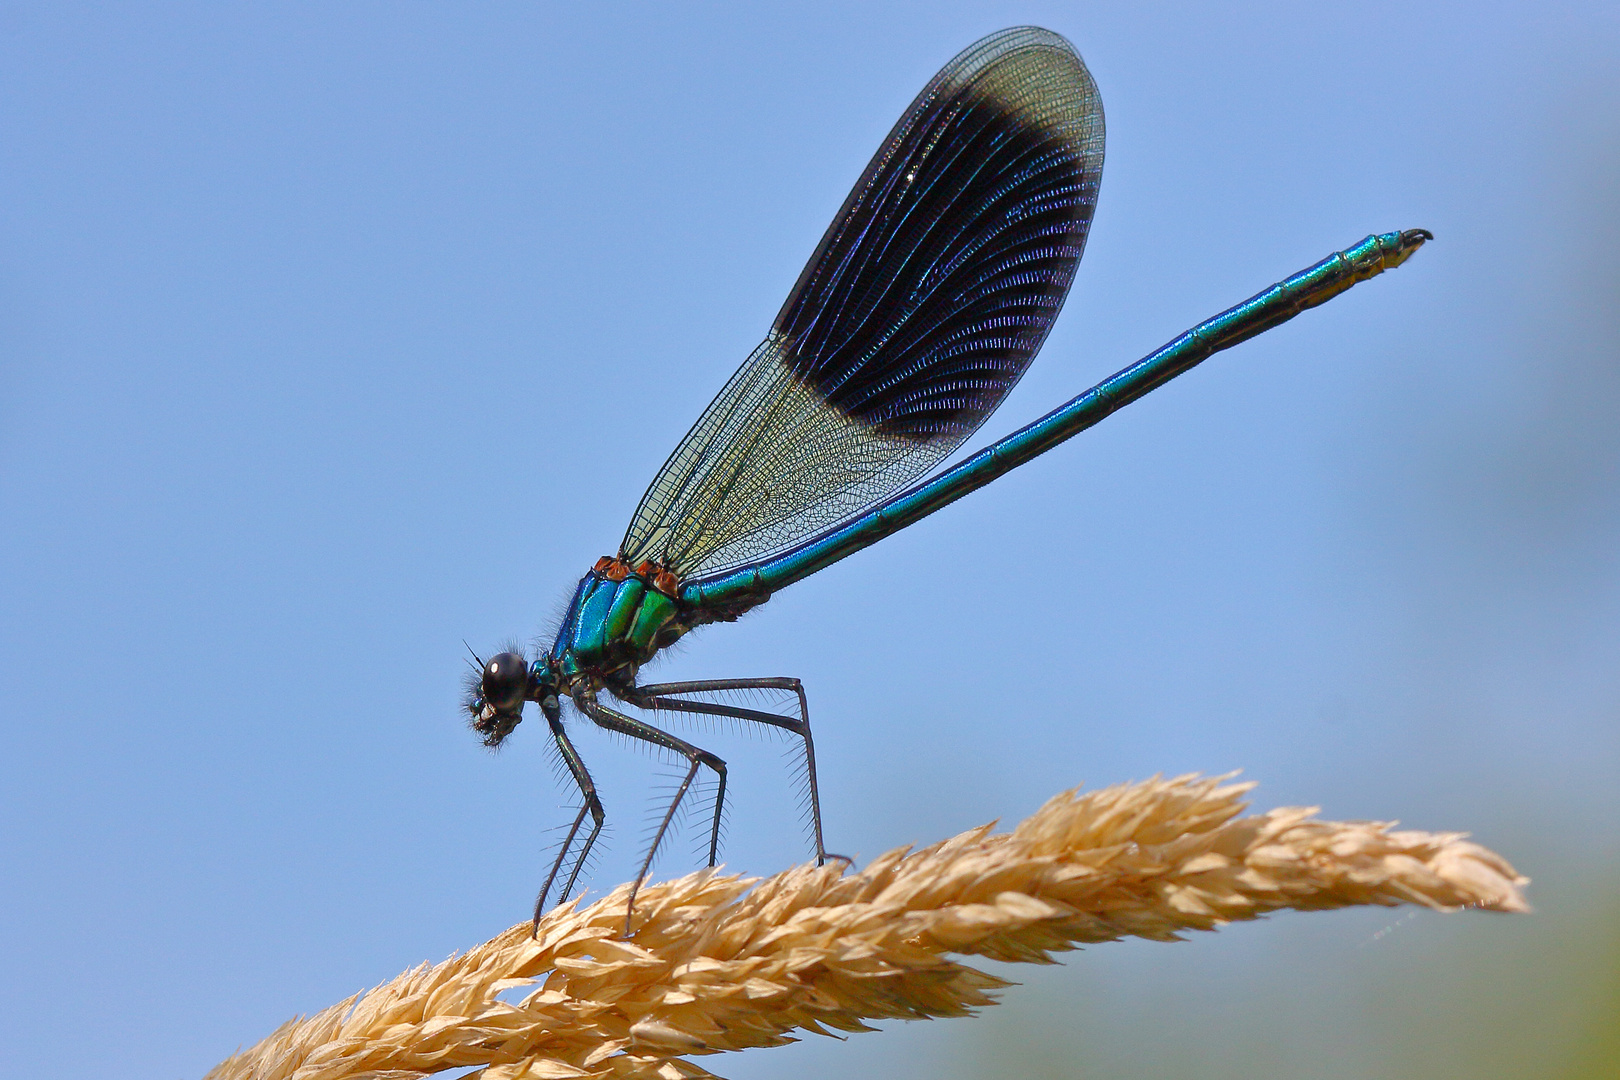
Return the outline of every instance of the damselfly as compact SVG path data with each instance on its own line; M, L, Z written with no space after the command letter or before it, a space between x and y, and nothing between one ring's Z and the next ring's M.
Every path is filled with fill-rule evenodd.
M1038 28L1015 28L985 37L945 65L905 112L847 197L764 339L699 418L645 492L616 555L602 557L580 582L554 641L535 658L510 650L479 661L466 702L474 727L492 747L507 737L535 701L583 798L537 899L536 921L560 878L562 899L571 893L606 817L596 786L564 727L564 702L601 727L662 748L684 760L685 771L650 840L629 903L701 769L716 777L707 859L717 860L727 775L725 762L709 751L603 701L603 694L639 710L707 715L776 727L801 741L817 863L833 858L825 848L807 698L797 678L729 679L637 684L638 670L662 650L698 626L734 620L775 592L918 520L1054 446L1209 357L1402 262L1431 235L1421 229L1370 236L1202 324L1045 416L939 474L927 476L995 411L1032 361L1060 311L1082 253L1098 195L1104 148L1103 107L1091 75L1066 39ZM776 713L738 694L777 690L789 704Z

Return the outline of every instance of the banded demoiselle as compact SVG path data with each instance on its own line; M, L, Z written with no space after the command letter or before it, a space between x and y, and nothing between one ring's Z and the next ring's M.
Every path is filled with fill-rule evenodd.
M653 835L629 897L628 934L635 894L701 768L716 776L707 860L717 860L727 772L717 755L602 701L603 694L639 710L696 714L773 726L802 741L810 823L818 865L831 858L824 843L808 702L797 678L753 678L637 684L639 668L696 627L735 620L777 591L919 520L1070 437L1205 359L1402 262L1431 235L1420 229L1369 236L1190 330L1057 409L941 473L927 475L987 420L1031 363L1059 313L1081 257L1098 195L1104 148L1103 111L1096 86L1076 50L1060 35L1026 26L994 33L962 51L931 80L899 120L854 186L762 341L693 425L646 490L615 556L603 556L580 581L553 643L532 660L513 650L479 661L465 700L475 730L495 747L518 726L526 703L536 702L582 800L536 900L536 923L560 877L562 900L571 893L606 820L596 786L564 727L563 701L597 725L672 752L687 766ZM780 691L780 713L743 695Z

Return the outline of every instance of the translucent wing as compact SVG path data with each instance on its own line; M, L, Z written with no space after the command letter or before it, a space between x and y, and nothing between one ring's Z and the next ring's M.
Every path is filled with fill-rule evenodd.
M779 553L854 516L932 468L971 435L1003 400L1032 360L1059 312L1081 255L1097 197L1104 147L1103 114L1095 85L1072 45L1050 31L1019 27L986 37L957 56L931 81L902 117L854 187L782 308L768 336L724 387L661 469L637 509L619 553L626 562L660 561L684 579L715 574Z

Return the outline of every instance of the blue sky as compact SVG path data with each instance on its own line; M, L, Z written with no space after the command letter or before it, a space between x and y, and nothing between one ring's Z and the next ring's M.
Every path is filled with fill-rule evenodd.
M1555 1058L1571 1035L1510 1026L1531 999L1591 1008L1552 960L1577 956L1620 854L1620 362L1614 299L1620 284L1620 16L1612 4L1118 5L989 2L582 8L534 5L0 5L0 947L6 1075L190 1077L279 1024L525 918L567 803L533 717L497 756L482 750L457 711L464 650L542 634L581 573L616 545L647 479L767 325L860 169L914 93L957 50L995 28L1035 22L1073 40L1102 88L1109 158L1085 264L1042 357L982 434L1005 434L1202 319L1368 233L1423 225L1438 235L1410 264L1211 362L1043 459L676 650L657 678L797 674L811 691L830 847L862 856L1027 812L1058 790L1173 772L1245 770L1261 802L1475 833L1536 877L1529 920L1364 913L1277 919L1184 944L1100 947L1010 993L997 1015L713 1062L728 1077L805 1077L833 1068L954 1076L1000 1038L1051 1060L1029 1074L1131 1076L1167 1053L1209 1075L1370 1076L1413 1054L1383 1011L1426 972L1450 986L1444 1008L1417 994L1403 1012L1439 1055L1472 1053L1499 1075ZM779 743L716 736L736 783L725 861L769 873L806 856ZM669 766L599 733L579 732L614 822L592 889L626 878ZM660 863L667 874L698 866L685 841Z

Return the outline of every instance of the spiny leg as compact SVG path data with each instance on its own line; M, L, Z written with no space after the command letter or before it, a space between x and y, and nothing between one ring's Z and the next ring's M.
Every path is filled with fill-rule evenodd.
M572 890L591 850L603 827L605 814L594 784L582 760L566 735L560 716L547 716L550 729L563 760L579 788L583 799L582 805L566 836L536 901L533 928L536 933L546 900L588 812L593 817L593 826L563 888L559 902L566 901Z
M706 765L717 774L718 784L710 842L709 865L714 866L717 860L719 835L727 778L726 763L717 756L656 727L625 715L598 703L594 693L583 691L574 695L574 702L592 721L602 727L679 753L689 761L689 768L657 829L632 887L627 903L626 936L630 935L635 895L650 869L651 863L700 765Z
M818 866L833 858L850 865L854 861L846 856L828 852L824 844L814 748L809 719L807 698L800 679L789 677L703 680L642 685L615 692L624 699L639 707L726 717L766 724L801 736L804 744L807 784L810 798L813 833ZM799 698L800 718L765 711L701 700L684 700L676 695L735 690L754 690L773 689L792 691Z

